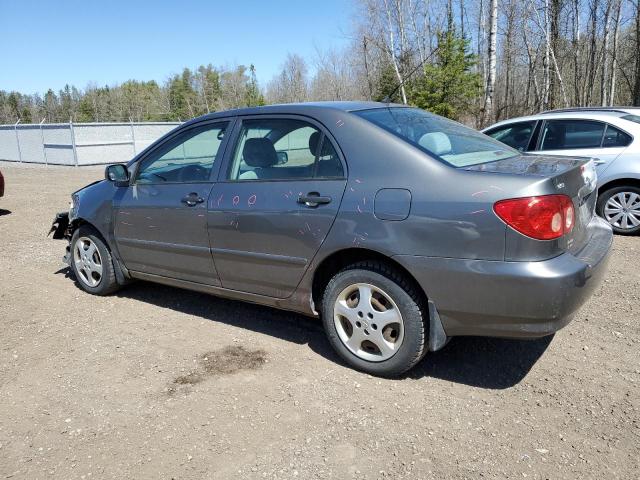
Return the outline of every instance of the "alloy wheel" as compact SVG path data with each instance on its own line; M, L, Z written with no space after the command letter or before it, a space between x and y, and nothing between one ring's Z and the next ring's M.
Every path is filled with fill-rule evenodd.
M101 281L103 273L103 267L101 255L95 243L89 237L79 237L75 244L73 255L74 262L76 271L80 280L89 287L96 287Z
M623 230L630 230L640 226L640 194L633 192L625 192L623 191L611 196L607 201L604 208L604 214L605 218L611 225Z
M358 283L346 287L338 296L334 305L334 323L339 337L348 350L360 358L368 361L379 362L387 360L396 354L402 344L404 333L404 325L401 312L391 297L381 289L373 285L364 283Z

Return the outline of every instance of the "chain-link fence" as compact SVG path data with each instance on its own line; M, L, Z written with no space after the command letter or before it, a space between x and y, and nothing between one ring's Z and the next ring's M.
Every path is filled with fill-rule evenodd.
M135 155L154 141L177 126L179 122L150 122L132 123L79 123L57 124L28 124L0 125L0 160L43 164L81 166L127 162Z

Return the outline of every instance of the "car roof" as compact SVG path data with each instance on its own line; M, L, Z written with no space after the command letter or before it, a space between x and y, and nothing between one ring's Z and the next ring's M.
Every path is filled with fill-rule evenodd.
M594 120L609 121L612 119L620 119L626 122L630 122L621 118L629 114L629 112L618 110L609 110L568 109L564 110L560 110L543 112L538 114L520 117L515 117L495 123L481 131L486 131L493 128L517 122L528 121L534 121L546 119L560 118L565 119L577 119Z
M209 113L189 121L188 123L205 120L231 116L246 115L273 114L311 114L315 111L322 110L335 110L347 112L380 108L395 107L407 108L407 105L367 101L323 101L321 102L309 102L295 103L275 104L263 106L241 108Z
M575 107L559 109L549 110L541 112L541 114L559 113L562 112L564 113L569 112L606 112L629 113L636 113L640 111L640 107L628 106L611 106L607 107Z

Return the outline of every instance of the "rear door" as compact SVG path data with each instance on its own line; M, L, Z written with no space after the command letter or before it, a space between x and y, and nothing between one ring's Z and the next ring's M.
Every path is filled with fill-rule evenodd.
M228 121L217 121L197 125L183 130L157 147L138 162L130 185L120 189L115 199L115 236L118 249L127 268L133 271L213 285L220 284L211 254L207 229L207 203L226 143L226 133L230 125Z
M598 174L602 173L612 161L620 155L632 141L632 137L618 128L601 121L576 119L546 120L542 127L537 151L531 152L540 154L587 157L594 157Z
M346 184L346 170L337 149L324 128L316 122L305 117L289 116L243 117L236 128L228 159L210 197L208 215L209 234L214 258L223 287L236 290L284 299L292 294L329 231L337 214Z

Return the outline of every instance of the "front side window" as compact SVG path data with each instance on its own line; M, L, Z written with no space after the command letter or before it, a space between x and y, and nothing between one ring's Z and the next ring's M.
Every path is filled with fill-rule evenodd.
M463 125L416 108L398 107L390 107L352 112L355 114L392 133L429 154L455 167L465 167L518 156L519 152L506 145Z
M545 124L542 134L540 150L584 149L589 148L600 148L602 141L605 128L605 124L601 122L585 120L548 120Z
M161 147L143 160L138 171L136 181L138 183L191 183L208 181L214 164L221 153L220 148L228 123L226 122L207 125L190 129Z
M536 123L535 121L528 121L515 123L493 129L487 132L487 135L520 151L526 151L535 127Z
M243 120L228 179L241 181L254 180L277 180L343 177L342 164L331 142L318 128L305 121L291 119L273 118L274 119Z

